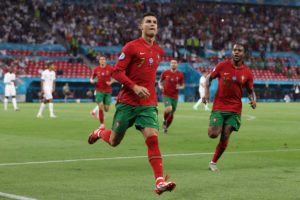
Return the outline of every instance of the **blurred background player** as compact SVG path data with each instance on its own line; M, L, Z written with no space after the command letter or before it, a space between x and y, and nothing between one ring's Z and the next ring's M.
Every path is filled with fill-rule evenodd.
M142 32L142 37L127 43L123 48L113 72L113 78L120 82L123 86L118 95L116 110L113 121L113 126L112 130L107 130L99 128L90 135L88 140L89 144L93 144L100 138L112 146L116 146L122 141L127 129L135 124L136 129L140 131L144 137L148 150L148 159L153 170L156 182L156 193L161 194L166 191L172 191L177 185L173 182L168 182L163 176L163 169L162 158L159 147L158 138L158 128L159 130L157 103L157 98L155 88L156 75L157 69L161 60L164 55L164 51L155 41L155 37L157 33L157 17L152 13L146 13L143 17L140 24L140 28Z
M114 81L111 76L112 76L112 72L113 70L112 66L106 64L106 59L104 56L100 56L99 61L99 66L98 66L93 70L92 75L90 79L90 83L95 84L96 97L95 99L98 106L98 111L99 115L98 116L100 123L100 128L105 128L104 121L104 110L106 113L109 109L109 108L111 101L111 95L112 89L111 85ZM97 79L96 81L93 79Z
M96 119L100 118L99 117L99 108L97 104L92 111L91 110L90 115ZM93 94L94 97L96 97L96 89Z
M181 72L177 70L178 63L177 60L173 59L170 62L170 69L167 70L162 73L159 82L159 88L162 90L163 94L163 99L165 107L163 125L164 133L167 133L168 129L168 128L171 124L173 120L175 111L176 111L178 100L178 93L179 89L184 89L184 74Z
M200 77L199 84L199 97L200 97L196 104L193 107L194 110L198 110L198 107L202 102L203 104L202 99L204 95L205 85L206 76L208 75L208 72L205 70L202 71L202 76ZM208 103L204 103L204 107L205 111L210 111L209 106L208 108Z
M51 118L55 118L56 116L54 113L53 96L52 94L55 90L55 78L56 80L55 65L52 63L48 63L47 65L48 69L44 70L41 75L41 91L42 101L37 116L39 118L41 118L46 104L49 103L49 108L50 116Z
M9 98L11 97L12 102L14 110L17 111L19 110L17 105L16 94L16 74L14 73L14 69L11 67L10 66L7 73L5 73L3 83L4 81L5 86L4 103L4 108L5 112L7 110Z
M70 89L70 87L68 83L65 83L65 84L62 89L62 90L64 97L64 102L66 103L69 97L70 98L74 98L74 94Z
M245 50L242 44L234 44L232 52L232 58L224 61L217 64L215 68L206 78L205 91L205 95L203 98L203 102L208 102L209 98L209 87L212 80L218 77L218 89L214 101L208 131L209 138L217 138L221 133L220 139L211 162L209 164L209 170L214 171L218 171L216 164L218 160L226 149L228 144L229 138L232 132L239 130L241 122L241 116L242 104L241 100L243 93L242 88L246 87L251 106L254 110L256 107L256 97L253 86L253 75L249 68L244 65Z

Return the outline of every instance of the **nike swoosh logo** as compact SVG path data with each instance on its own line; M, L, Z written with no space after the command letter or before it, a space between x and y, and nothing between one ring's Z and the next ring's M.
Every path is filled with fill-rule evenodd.
M144 52L140 52L140 55L144 55L145 53Z

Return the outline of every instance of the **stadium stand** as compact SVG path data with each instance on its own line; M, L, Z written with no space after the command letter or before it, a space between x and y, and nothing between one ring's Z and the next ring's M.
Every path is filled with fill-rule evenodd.
M39 71L44 68L46 62L53 61L57 64L58 81L68 81L75 82L79 80L87 82L91 71L90 65L94 67L97 55L101 54L106 56L110 65L115 63L123 44L139 36L137 18L145 11L153 10L157 11L160 23L159 43L163 45L166 54L160 67L158 74L167 67L167 62L174 57L181 61L181 69L189 78L186 82L188 87L183 94L186 101L197 99L197 86L199 77L203 69L212 70L214 65L221 60L229 56L232 42L236 39L245 44L248 51L247 65L252 69L256 80L256 84L263 94L266 86L274 90L278 84L282 85L282 93L290 92L293 85L300 83L300 45L299 41L300 33L298 26L300 15L299 6L296 2L275 0L271 2L247 0L247 4L239 4L241 1L227 0L225 4L217 1L175 1L163 0L134 2L126 1L102 1L96 4L94 0L81 1L73 0L34 0L30 1L1 1L0 7L3 11L0 15L0 21L3 25L0 29L0 60L2 73L6 71L5 66L12 65L18 67L20 77L36 79L39 75ZM90 59L83 62L77 55L78 53ZM56 37L57 33L62 36L63 42ZM22 93L27 93L25 88Z

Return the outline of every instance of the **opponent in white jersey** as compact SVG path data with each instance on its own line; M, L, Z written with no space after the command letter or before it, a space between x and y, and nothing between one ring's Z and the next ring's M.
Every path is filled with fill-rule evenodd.
M5 86L5 92L4 97L5 95L4 102L4 110L7 110L8 103L9 97L11 97L13 106L15 111L17 111L19 110L17 106L16 95L16 76L14 72L12 67L10 67L8 72L6 73L5 74L3 82L4 82Z
M42 72L41 79L41 86L42 102L40 106L39 113L38 111L37 117L40 118L42 117L42 114L46 104L49 103L49 110L51 119L56 117L53 110L53 98L52 94L55 90L55 81L56 77L55 70L55 66L53 63L49 63L48 65L47 63L48 68Z
M204 89L206 76L208 75L208 72L206 71L202 71L202 75L199 81L199 94L200 98L197 102L193 107L194 110L198 110L198 106L202 103L202 98L204 95L204 91L205 93ZM208 108L208 104L205 104L205 108L204 106L205 111L210 111L209 106Z

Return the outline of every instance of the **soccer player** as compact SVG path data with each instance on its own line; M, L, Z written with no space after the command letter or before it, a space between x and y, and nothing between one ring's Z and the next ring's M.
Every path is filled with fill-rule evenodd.
M167 133L168 129L168 128L171 124L173 120L175 111L176 111L178 99L178 93L179 89L183 89L184 87L184 74L181 72L177 70L178 64L177 60L173 59L170 62L170 69L167 70L162 73L158 84L163 93L163 97L165 108L163 125L164 133Z
M93 71L90 80L91 84L95 84L96 90L96 101L98 105L99 110L98 112L98 116L100 123L100 128L105 128L104 121L104 110L106 113L109 109L111 101L111 93L112 89L111 84L115 81L111 78L113 70L112 66L106 64L106 59L104 56L100 56L99 61L99 66L96 67ZM97 81L93 80L97 77Z
M13 72L14 70L11 66L6 74L5 72L3 83L4 81L5 87L5 92L4 97L5 95L4 102L4 109L6 112L7 108L9 99L11 96L12 103L15 111L17 111L19 110L17 105L16 94L16 74Z
M198 89L200 98L197 102L193 107L194 110L198 110L198 106L202 103L202 99L204 95L205 85L206 76L208 75L208 72L205 70L202 71L202 76L200 77L199 84L199 91ZM205 106L204 107L205 111L210 111L209 106L208 108L208 103L204 103Z
M54 113L53 102L53 98L52 94L55 90L55 78L56 80L55 65L52 63L48 63L47 65L48 69L44 70L41 75L41 88L42 102L40 106L40 108L37 115L37 118L41 118L43 117L42 114L44 110L46 104L49 103L49 107L50 117L52 118L56 118L56 116Z
M241 116L242 104L241 100L243 92L242 89L244 86L247 90L250 102L250 106L254 109L256 108L256 97L253 86L253 75L249 68L244 65L245 50L243 45L237 43L233 45L232 58L219 63L211 73L206 77L205 91L205 95L203 98L203 102L208 102L209 98L209 87L212 80L218 77L218 87L214 101L208 130L208 134L210 138L216 138L220 135L220 139L212 159L209 165L209 170L214 171L218 171L217 164L216 166L218 160L226 149L230 136L233 131L238 131L241 123Z
M136 129L142 133L148 148L148 159L151 166L156 180L156 193L161 194L166 191L172 191L177 185L173 182L168 182L163 176L163 171L162 158L159 147L158 138L158 131L159 127L158 120L157 99L155 89L156 72L164 53L163 49L155 42L155 37L157 33L157 17L152 13L145 13L141 21L140 28L143 35L139 38L129 42L124 46L113 71L113 78L120 82L123 86L118 95L112 130L107 130L99 128L90 135L88 140L89 144L93 144L100 138L113 147L117 146L122 140L127 129L135 124Z

